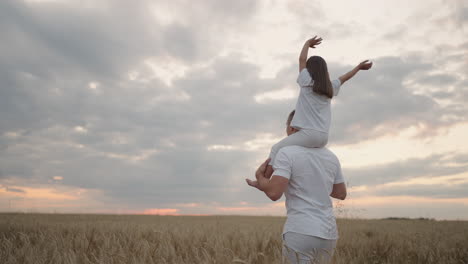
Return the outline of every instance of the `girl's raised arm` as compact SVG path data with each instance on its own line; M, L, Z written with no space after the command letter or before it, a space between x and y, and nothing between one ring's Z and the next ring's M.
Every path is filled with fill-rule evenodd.
M305 42L300 54L299 59L299 72L301 72L305 67L306 69L306 65L308 57L308 49L311 48L315 48L315 45L319 45L321 43L322 39L321 37L317 38L317 36L314 36L314 37L310 39Z
M359 64L354 68L350 71L339 77L339 79L341 83L341 86L345 82L352 78L359 70L369 70L372 66L372 62L369 62L369 60L365 60Z

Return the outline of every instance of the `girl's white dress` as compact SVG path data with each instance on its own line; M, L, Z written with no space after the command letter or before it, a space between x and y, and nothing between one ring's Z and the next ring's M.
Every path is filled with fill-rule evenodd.
M297 82L300 87L300 93L296 104L295 113L292 121L291 122L291 126L299 130L299 131L283 139L272 147L270 154L270 165L273 164L276 154L282 147L287 146L295 145L312 148L320 148L325 146L328 142L328 136L331 120L331 99L326 96L318 94L312 91L313 80L306 67L298 75ZM333 89L334 96L338 95L341 85L340 79L336 79L331 82Z

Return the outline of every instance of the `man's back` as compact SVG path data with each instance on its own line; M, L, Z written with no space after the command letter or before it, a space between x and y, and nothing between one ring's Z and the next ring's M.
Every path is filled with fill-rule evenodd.
M343 178L339 161L335 155L329 150L325 148L307 148L299 146L289 146L281 149L278 153L273 163L274 171L273 175L282 176L289 179L289 185L285 192L287 213L288 218L284 227L283 233L292 232L315 236L327 239L337 239L338 237L333 209L333 205L330 196L334 184L343 183Z

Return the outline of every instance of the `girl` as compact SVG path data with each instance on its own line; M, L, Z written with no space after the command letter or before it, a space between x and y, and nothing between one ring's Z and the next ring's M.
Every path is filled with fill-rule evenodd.
M372 62L366 60L357 65L355 68L335 80L331 81L329 75L326 62L321 56L313 56L308 59L308 49L313 48L317 45L321 44L322 39L315 36L305 42L299 57L299 74L297 81L300 87L300 93L296 105L294 118L292 120L290 126L299 131L285 138L273 146L269 157L271 158L266 174L269 178L273 172L272 166L277 152L283 147L293 145L297 145L312 148L320 148L325 146L328 141L328 134L331 118L331 99L338 94L341 85L351 78L360 70L369 70L372 66Z

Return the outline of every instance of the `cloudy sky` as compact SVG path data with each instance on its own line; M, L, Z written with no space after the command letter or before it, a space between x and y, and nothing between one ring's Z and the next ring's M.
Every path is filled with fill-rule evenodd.
M252 177L256 166L267 157L271 145L285 136L284 125L288 113L294 108L298 90L296 83L298 54L306 38L318 35L324 39L322 44L312 52L326 58L332 78L336 78L366 58L375 62L372 71L362 72L343 86L340 94L333 102L329 147L340 159L349 190L348 200L336 204L338 215L344 217L431 217L441 219L468 219L468 34L468 3L462 0L375 1L248 0L230 1L206 0L106 1L82 1L60 0L39 1L1 0L0 5L0 198L0 211L108 213L209 214L240 214L285 215L284 200L273 203L263 194L247 186L243 178Z

